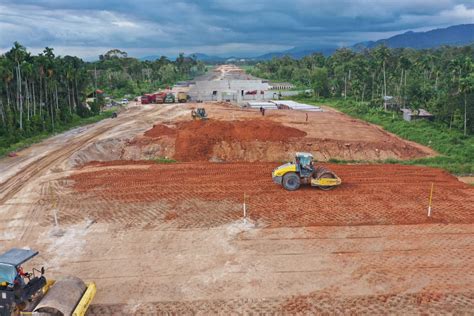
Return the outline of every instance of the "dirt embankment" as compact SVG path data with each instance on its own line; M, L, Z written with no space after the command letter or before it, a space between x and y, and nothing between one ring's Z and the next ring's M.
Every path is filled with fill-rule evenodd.
M161 124L157 124L152 126L154 127L144 133L144 136L152 138L158 138L164 136L173 136L177 134L177 132L176 128L171 127Z
M393 165L329 165L343 180L342 186L327 192L306 186L295 192L288 192L272 182L271 173L276 163L219 163L183 163L165 165L147 164L144 168L126 169L122 168L101 170L85 168L71 177L74 182L74 195L62 199L64 212L70 213L69 221L78 216L75 212L81 213L81 217L90 216L99 221L119 222L127 218L131 224L150 226L166 224L183 228L218 226L242 218L243 194L247 194L247 207L251 218L271 227L283 227L349 225L381 225L440 223L474 223L474 188L460 182L443 170L422 167ZM427 218L428 198L432 182L434 184L433 217ZM77 199L77 195L82 202L77 205L68 199ZM63 222L69 217L61 214ZM131 213L127 204L134 208ZM115 205L109 209L109 202Z
M296 137L304 137L306 133L295 128L288 127L272 121L267 120L227 121L217 121L212 120L206 121L181 122L177 126L178 131L175 146L175 158L180 161L186 161L207 160L212 159L214 146L221 144L222 142L235 143L240 143L256 141L259 142L287 142Z
M250 158L253 151L258 150L260 144L273 145L293 142L305 136L307 132L269 120L253 119L251 120L223 121L216 120L179 122L174 126L158 124L144 134L144 137L139 137L130 143L131 148L126 149L126 158L133 157L133 151L144 154L153 152L155 156L170 156L180 161L198 161L221 160L233 161L240 157L244 160L257 160ZM221 148L230 144L232 148L226 155ZM265 161L275 158L270 155L269 157L259 157ZM242 145L248 149L242 158Z
M323 137L319 138L318 127L303 123L288 122L291 126L287 126L280 122L269 119L245 119L233 121L218 120L198 121L184 121L171 125L156 124L144 134L132 140L124 150L123 159L148 159L159 156L172 157L179 161L225 161L229 162L246 161L262 161L271 162L289 160L296 151L303 151L312 152L318 161L327 161L331 158L349 160L382 160L390 158L399 159L407 159L423 157L428 154L423 149L388 134L380 132L373 126L374 131L365 126L361 127L370 130L368 139L352 139L348 141ZM332 129L337 130L337 123ZM325 130L328 128L320 126Z

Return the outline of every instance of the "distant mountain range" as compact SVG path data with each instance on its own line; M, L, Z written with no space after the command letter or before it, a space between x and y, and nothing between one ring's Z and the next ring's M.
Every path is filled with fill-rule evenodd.
M372 48L384 44L389 47L394 48L406 48L423 49L439 47L443 45L456 46L462 46L474 43L474 24L463 24L441 29L436 29L425 32L415 32L411 31L391 37L387 39L382 39L374 42L374 41L359 43L353 46L355 48Z
M383 44L391 48L407 48L422 49L433 48L445 45L454 46L462 46L474 43L474 24L463 24L440 29L436 29L425 32L417 32L409 31L405 33L393 36L387 39L383 39L374 41L361 42L347 48L357 51L361 51L368 48L370 49ZM252 57L223 57L215 56L199 53L192 54L188 56L194 55L198 60L205 62L220 62L240 60L268 60L277 57L289 56L293 58L301 58L316 52L322 53L327 56L332 54L338 47L294 47L292 49L280 52L274 52ZM144 60L155 60L160 56L148 56L140 59Z

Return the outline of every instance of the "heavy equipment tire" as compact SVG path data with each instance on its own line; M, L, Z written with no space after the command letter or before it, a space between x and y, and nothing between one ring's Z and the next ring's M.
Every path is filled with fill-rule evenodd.
M282 180L282 184L285 189L289 191L293 191L298 189L299 188L301 183L300 178L296 173L290 172L284 175Z

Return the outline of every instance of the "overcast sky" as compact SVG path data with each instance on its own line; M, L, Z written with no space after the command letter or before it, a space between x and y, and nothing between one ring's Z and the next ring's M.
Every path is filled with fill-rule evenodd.
M189 53L199 52L215 55L254 55L291 48L295 46L316 47L337 47L346 46L362 41L384 38L410 30L421 31L458 24L474 23L474 0L268 0L177 0L173 1L151 0L0 0L0 52L7 51L14 41L18 41L36 53L46 46L54 47L56 54L75 55L88 59L94 58L112 48L123 49L133 56L162 55L175 55L180 52Z

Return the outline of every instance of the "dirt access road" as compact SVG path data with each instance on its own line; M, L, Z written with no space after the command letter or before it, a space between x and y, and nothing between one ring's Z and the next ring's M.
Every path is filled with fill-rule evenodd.
M94 159L102 149L108 149L103 154L104 158L109 157L113 160L114 154L119 154L114 147L127 142L137 133L143 132L159 117L166 117L163 109L158 110L153 106L138 107L132 102L127 110L121 112L118 119L107 119L95 124L77 128L62 134L52 137L41 143L32 146L20 152L18 157L7 157L0 160L0 212L4 225L0 235L0 240L6 240L23 235L15 231L17 227L19 231L23 231L30 221L36 219L30 218L34 213L31 209L37 201L41 199L42 194L47 194L40 190L51 175L66 174L80 161L80 152L93 146L97 153L88 159ZM29 209L26 213L21 212L23 206ZM12 223L12 216L15 220Z
M0 251L10 247L31 247L41 251L32 263L46 268L51 278L69 274L97 282L98 292L90 311L90 315L127 314L157 314L164 312L209 314L237 312L304 313L324 312L341 313L470 313L474 307L473 189L441 171L427 168L388 166L332 166L343 178L345 186L329 192L305 189L291 195L271 183L269 172L281 160L288 159L297 145L306 149L323 148L325 158L360 155L366 158L392 156L404 159L434 154L429 149L402 140L373 126L335 112L311 113L307 125L301 112L278 111L261 118L257 111L235 109L223 104L204 104L211 117L208 126L190 122L189 105L148 106L120 114L118 120L109 120L58 136L21 152L16 162L9 158L0 160L2 202L0 209L2 223ZM142 159L166 154L171 157L187 151L199 161L165 165L128 161L83 164L93 160ZM276 132L292 128L298 130L281 137L249 134L246 122L263 120ZM424 215L430 182L436 183L435 216L429 222ZM249 195L249 218L244 222L241 217L243 192ZM53 209L59 217L59 227L54 226ZM219 165L208 161L236 161ZM262 158L263 163L249 163Z

